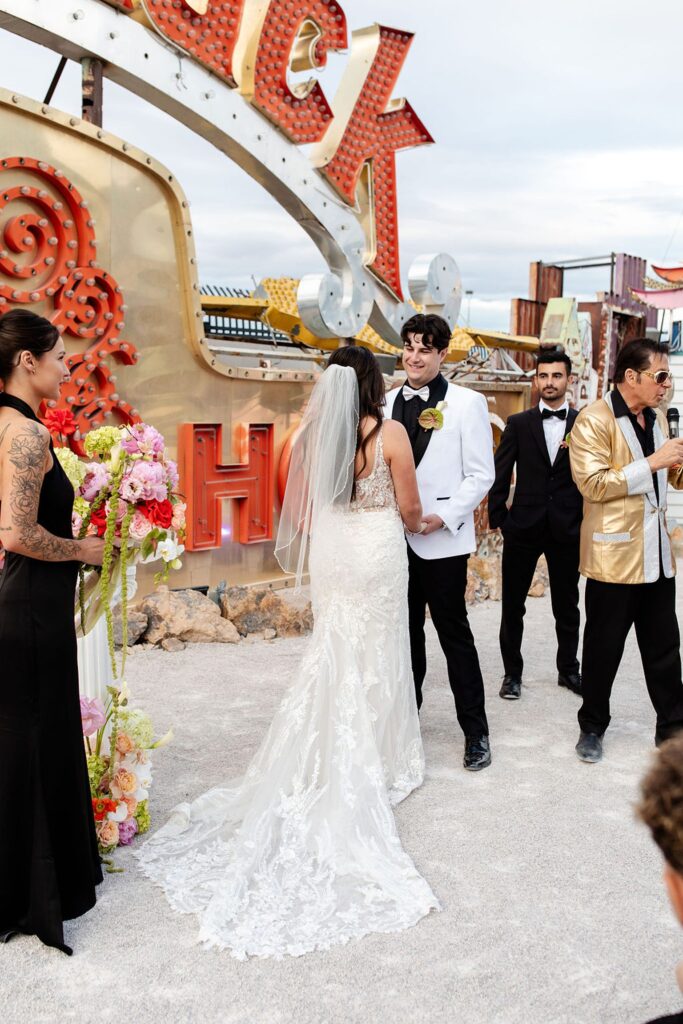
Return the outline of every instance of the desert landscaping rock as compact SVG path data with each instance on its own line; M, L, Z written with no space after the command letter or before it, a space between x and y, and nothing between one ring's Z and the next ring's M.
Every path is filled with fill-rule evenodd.
M299 636L310 632L313 626L313 618L310 601L307 593L303 591L297 595L288 589L276 590L240 587L231 587L221 594L221 608L223 616L234 624L241 635L260 633L267 629L275 629L278 636Z
M161 641L161 645L162 649L170 653L177 653L186 649L186 643L174 637L169 637Z
M222 617L218 606L202 594L194 590L171 591L166 587L160 587L155 593L145 598L141 604L141 610L148 616L149 625L144 637L147 642L155 644L169 638L175 638L190 643L238 643L240 638L237 630L233 624Z
M130 608L128 612L128 645L132 646L137 643L148 628L148 616L142 611ZM113 610L114 642L116 647L121 649L123 642L123 634L121 612L120 605Z

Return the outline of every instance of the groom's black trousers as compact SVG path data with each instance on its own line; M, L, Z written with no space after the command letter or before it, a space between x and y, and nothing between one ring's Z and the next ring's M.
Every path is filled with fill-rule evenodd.
M446 657L450 685L454 696L458 721L466 737L488 735L484 688L478 657L468 619L465 599L468 555L429 560L420 559L408 545L409 575L408 599L412 666L418 709L422 703L422 687L426 673L426 655L424 625L427 605L443 651Z

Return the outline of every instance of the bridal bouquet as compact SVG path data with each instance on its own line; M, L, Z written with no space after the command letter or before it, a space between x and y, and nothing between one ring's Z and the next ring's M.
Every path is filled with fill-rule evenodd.
M106 705L101 700L80 697L82 727L85 743L92 804L99 850L102 855L110 854L119 845L128 846L137 834L142 834L150 828L149 791L152 780L152 752L173 739L170 731L160 740L153 742L153 728L149 717L139 709L130 708L124 685L122 690L109 686ZM104 739L108 729L110 737Z
M56 453L75 489L73 524L75 537L94 534L105 539L103 567L86 574L85 566L81 568L79 587L79 630L83 636L104 613L106 619L110 653L115 679L118 675L113 640L112 597L120 578L123 631L123 661L127 645L127 566L136 562L146 563L160 561L163 567L155 576L155 583L166 582L171 569L180 569L185 533L185 504L177 493L178 473L176 463L168 457L163 436L155 429L145 423L125 427L105 426L85 435L83 446L90 463L82 463L69 448L57 448Z

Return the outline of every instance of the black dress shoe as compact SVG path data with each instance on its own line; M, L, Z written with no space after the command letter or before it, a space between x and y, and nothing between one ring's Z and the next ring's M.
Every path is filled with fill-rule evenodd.
M580 672L574 672L572 673L559 673L558 678L558 685L566 688L579 695L582 695L582 682Z
M465 742L465 750L463 764L465 769L472 771L478 771L490 765L491 763L491 755L488 735L483 735L478 737L466 737Z
M504 699L515 700L521 697L522 678L517 676L506 674L504 678L499 692L499 696Z
M581 731L575 748L578 758L587 763L598 763L602 758L603 751L602 742L602 736L594 733L588 733Z

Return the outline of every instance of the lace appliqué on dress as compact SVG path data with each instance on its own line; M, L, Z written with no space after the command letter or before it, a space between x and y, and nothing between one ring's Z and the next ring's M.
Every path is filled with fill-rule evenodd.
M380 433L373 472L358 484L354 509L345 513L330 511L311 541L310 568L315 626L298 674L283 699L264 740L243 778L177 807L169 821L137 854L143 871L164 890L171 905L178 911L199 915L199 941L230 950L234 957L299 955L376 932L398 931L414 925L439 903L401 846L391 808L423 782L424 764L410 661L407 602L408 569L403 531Z

